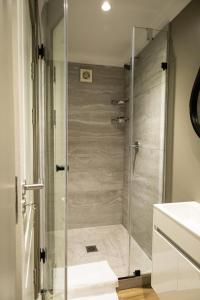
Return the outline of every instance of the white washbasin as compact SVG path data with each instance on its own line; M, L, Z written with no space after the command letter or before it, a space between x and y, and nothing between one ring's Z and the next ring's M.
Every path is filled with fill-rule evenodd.
M175 203L157 204L156 203L155 208L159 210L163 213L165 214L179 224L184 227L199 238L200 238L200 203L196 202L182 202L178 203Z

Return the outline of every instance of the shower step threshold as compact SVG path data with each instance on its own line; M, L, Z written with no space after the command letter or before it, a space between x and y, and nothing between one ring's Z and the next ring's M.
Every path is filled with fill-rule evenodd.
M114 296L116 289L118 286L118 278L112 270L107 261L99 261L101 262L96 262L68 267L68 273L67 277L68 281L68 295L69 299L74 299L78 298L85 300L84 297L87 299L87 297L97 297L104 294L110 296L109 300L111 299L115 300ZM64 287L63 284L64 272L64 268L54 268L54 292L58 292L62 291ZM103 298L92 298L99 300Z
M79 298L73 298L73 300L119 300L118 296L116 292L111 293L106 294L92 295Z
M75 298L93 295L102 294L108 294L114 292L118 286L118 278L112 270L107 261L99 261L101 262L96 262L68 267L68 294L69 298Z

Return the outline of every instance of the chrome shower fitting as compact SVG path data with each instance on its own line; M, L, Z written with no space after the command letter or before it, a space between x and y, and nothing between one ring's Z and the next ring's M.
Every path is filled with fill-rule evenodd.
M132 146L131 144L131 148L134 148L136 153L139 152L140 146L140 142L139 141L135 141L135 142Z
M129 120L129 118L125 117L118 117L114 118L110 121L115 124L117 123L118 124L124 124L128 122Z
M123 105L129 102L129 100L127 99L121 99L119 100L113 100L112 99L111 104L116 105Z

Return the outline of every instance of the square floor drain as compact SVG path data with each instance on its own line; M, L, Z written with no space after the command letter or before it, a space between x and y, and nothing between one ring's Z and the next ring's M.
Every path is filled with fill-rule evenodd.
M96 252L98 252L98 250L96 246L97 245L92 245L90 246L86 246L86 249L87 253Z

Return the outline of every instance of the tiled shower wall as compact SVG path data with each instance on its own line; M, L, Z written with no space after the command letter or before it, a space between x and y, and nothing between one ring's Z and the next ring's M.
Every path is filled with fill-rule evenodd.
M69 66L69 157L69 164L70 170L69 174L68 195L68 223L69 228L74 228L116 224L122 223L122 207L123 185L124 161L124 128L116 128L111 122L112 118L123 114L120 108L111 104L111 100L116 99L124 98L124 68L90 65L86 65L75 63L70 63ZM93 83L80 83L80 68L88 68L93 70Z
M133 105L133 143L139 140L141 147L136 157L135 166L131 184L130 202L131 212L130 210L131 220L131 233L137 242L150 258L151 257L152 239L153 204L162 202L163 192L163 174L164 142L165 113L166 93L166 72L161 69L161 63L166 62L167 56L167 32L160 32L144 49L135 60L133 94L134 98ZM129 154L128 156L129 127L126 128L125 157L125 171L124 190L123 213L123 223L127 228L128 220L128 179L127 175ZM134 161L135 153L133 148L132 156ZM127 81L131 75L127 73ZM127 93L130 92L127 85Z
M121 115L131 116L130 101L126 108L120 108L111 104L111 99L130 98L131 71L121 68L69 63L69 163L70 167L68 191L69 228L87 227L122 223L128 229L128 187L129 153L130 123L120 129L111 124L111 118ZM133 139L133 141L138 140L142 144L136 159L134 174L131 184L131 232L134 238L150 258L151 256L153 205L162 201L163 183L164 137L166 87L166 71L162 70L161 63L166 61L167 49L167 34L163 32L156 36L140 54L135 62L134 71ZM80 83L80 68L88 68L93 70L93 83ZM134 151L132 154L134 159Z

